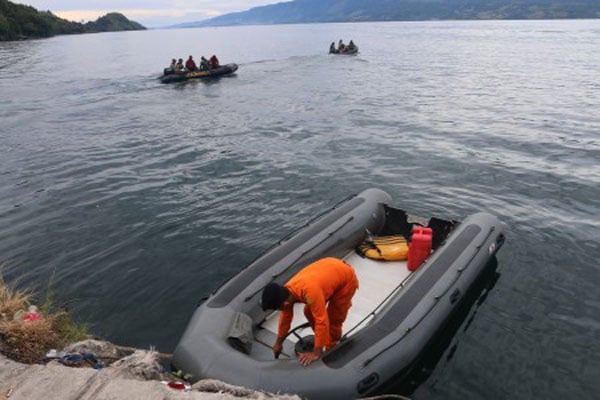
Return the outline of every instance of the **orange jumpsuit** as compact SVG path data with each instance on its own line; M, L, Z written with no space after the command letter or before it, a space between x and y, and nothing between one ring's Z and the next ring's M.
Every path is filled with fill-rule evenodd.
M313 328L315 335L315 348L332 348L340 338L342 333L342 325L352 304L351 300L358 287L358 280L351 266L336 258L330 257L321 259L307 266L290 279L285 286L297 300L305 304L304 313ZM293 316L293 304L286 304L281 310L278 329L278 337L283 338L289 330Z

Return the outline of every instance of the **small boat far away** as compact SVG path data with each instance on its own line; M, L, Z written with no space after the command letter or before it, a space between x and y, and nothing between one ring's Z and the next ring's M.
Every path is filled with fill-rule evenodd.
M200 79L215 78L233 74L238 69L238 65L234 63L230 63L211 69L206 70L188 71L175 72L170 70L169 68L165 68L162 76L160 77L161 83L169 83L186 81L192 79Z
M358 47L353 48L355 49L345 50L341 52L337 51L334 52L330 52L330 54L339 55L356 55L358 52Z
M343 201L328 212L321 214L297 231L283 239L218 289L196 309L174 352L173 366L196 379L211 378L255 389L279 393L291 393L312 399L351 399L380 393L391 383L405 379L421 355L431 346L437 333L448 324L504 242L504 224L495 216L482 212L475 213L460 221L430 217L413 216L391 205L391 197L380 189L368 189ZM278 312L264 311L258 303L263 289L272 282L282 285L307 265L324 257L341 258L354 269L359 285L344 325L340 342L307 367L300 365L296 351L312 333L304 317L302 303L296 303L291 331L284 340L281 356L275 360L272 349L278 330Z
M344 44L342 40L341 39L338 43L337 49L334 42L331 43L329 50L329 54L342 55L354 55L358 53L358 46L351 40L348 45Z

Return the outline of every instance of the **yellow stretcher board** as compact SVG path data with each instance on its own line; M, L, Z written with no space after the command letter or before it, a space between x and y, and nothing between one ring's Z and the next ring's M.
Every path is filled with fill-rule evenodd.
M408 256L408 242L404 236L399 235L397 236L386 236L374 237L367 239L361 243L357 249L358 253L368 258L376 260L382 260L393 261L406 260Z

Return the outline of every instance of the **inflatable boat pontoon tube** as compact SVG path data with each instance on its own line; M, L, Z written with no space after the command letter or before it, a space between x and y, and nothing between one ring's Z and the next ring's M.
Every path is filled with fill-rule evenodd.
M169 83L186 81L192 79L202 79L215 78L227 75L232 74L238 69L238 65L233 63L229 64L223 65L213 69L200 71L174 72L169 72L166 68L163 75L160 79L162 83Z
M409 216L404 211L390 206L391 197L379 189L369 189L346 200L282 240L221 287L196 309L174 353L173 362L175 367L193 376L193 380L213 378L233 384L276 393L293 393L309 399L350 399L378 393L386 384L404 374L452 314L463 296L504 242L503 224L495 217L486 213L476 213L459 222L435 218L425 219ZM343 339L319 360L305 368L298 361L293 350L300 337L313 331L288 335L281 358L274 359L271 347L276 337L278 313L264 312L258 304L262 289L270 282L284 283L305 265L325 256L344 258L355 269L360 285L345 323ZM403 235L410 237L411 227L416 226L430 226L433 232L433 252L416 271L408 271L405 261L379 261L360 257L355 250L369 233L380 235ZM297 303L291 328L305 324L302 305Z

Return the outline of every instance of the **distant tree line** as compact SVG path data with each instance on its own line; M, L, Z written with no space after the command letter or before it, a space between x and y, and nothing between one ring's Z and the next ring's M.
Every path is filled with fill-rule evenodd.
M121 14L117 13L110 13L93 22L89 22L84 24L65 20L56 16L49 11L40 11L30 6L15 4L7 0L0 0L0 41L17 40L50 37L56 35L113 31L132 30L142 30L146 28L136 22L131 21Z

